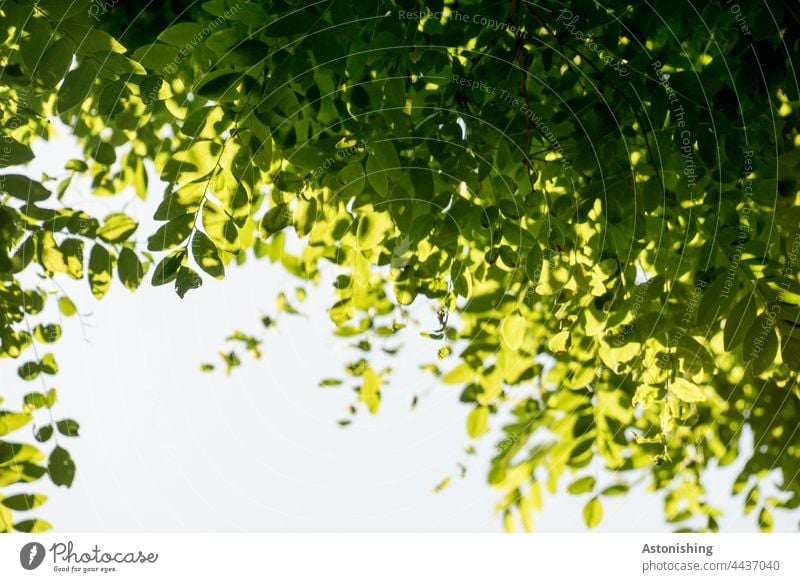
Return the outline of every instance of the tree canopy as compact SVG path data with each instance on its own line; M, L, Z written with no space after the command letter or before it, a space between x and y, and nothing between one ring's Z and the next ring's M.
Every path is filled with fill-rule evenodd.
M468 436L477 440L502 418L509 418L487 470L508 529L532 529L545 490L585 496L584 519L590 529L602 520L604 500L638 485L663 494L665 518L681 529L717 531L720 493L704 488L707 468L744 461L732 488L762 530L772 529L773 511L800 507L800 289L799 90L794 67L800 31L795 7L771 0L752 2L480 2L476 0L269 2L237 0L151 3L77 0L2 0L0 72L0 356L17 360L18 378L3 378L0 423L0 488L0 530L43 531L49 523L27 516L45 497L19 488L47 476L57 485L70 486L77 471L64 438L78 435L77 421L58 418L55 347L62 318L81 314L69 293L69 280L85 280L95 298L145 285L172 286L180 297L245 262L264 260L279 264L302 284L318 284L323 268L337 272L329 313L339 336L363 349L365 357L344 367L358 387L355 406L377 414L389 370L373 367L372 353L394 353L391 342L412 302L429 305L439 328L421 331L432 352L424 368L460 390ZM25 170L37 141L53 138L55 117L69 127L84 152L58 175L33 176ZM160 196L153 220L118 211L94 216L73 190L78 177L90 178L92 196L116 200ZM237 331L231 340L259 356L259 339ZM614 481L605 487L596 480L596 466L605 468ZM222 357L229 370L242 363L235 349ZM767 474L778 475L776 487L762 482ZM148 184L148 170L167 185Z

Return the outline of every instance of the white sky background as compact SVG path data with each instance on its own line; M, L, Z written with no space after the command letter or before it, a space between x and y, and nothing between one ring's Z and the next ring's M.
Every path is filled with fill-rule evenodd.
M435 359L437 344L408 331L376 417L360 407L352 425L342 428L336 424L356 398L342 369L360 353L347 349L347 338L334 338L326 310L333 296L330 287L312 288L305 303L292 302L306 317L282 315L278 328L267 332L263 360L246 362L230 376L200 373L199 363L214 360L225 339L234 329L261 334L260 314L273 315L276 294L296 288L297 280L265 261L250 261L243 267L228 266L225 281L208 280L180 301L171 285L154 289L147 280L136 293L129 293L115 278L110 293L100 303L90 295L86 281L61 280L91 327L82 329L77 317L65 319L62 339L52 347L61 368L53 383L60 393L55 418L72 417L81 423L81 438L63 440L78 465L72 489L49 487L44 480L18 489L47 493L51 499L35 513L63 532L249 531L502 531L501 518L492 509L500 494L486 483L486 472L496 438L488 434L477 443L478 456L464 455L467 406L458 401L460 388L438 384L418 366ZM675 526L662 522L662 499L640 489L628 496L604 500L605 518L596 531L671 531ZM585 531L580 511L589 496L546 495L544 512L534 517L537 531ZM723 531L754 531L754 518L741 516L742 499L726 497L740 465L708 472L706 485L728 514L720 520ZM36 178L42 170L59 177L68 158L82 156L69 137L34 147L38 159L25 172ZM22 395L41 386L20 381L15 374L16 361L2 363L6 400L17 407ZM84 201L80 206L99 218L120 205L119 200L96 198L73 184L70 195ZM786 512L775 512L776 531L794 531L797 526ZM146 222L137 235L152 232L143 206L136 200L126 209ZM433 313L422 304L414 312L428 330L437 327ZM318 388L320 378L341 377L347 382L339 388ZM439 494L431 489L447 475L454 477L450 486ZM163 185L151 183L152 198L160 200ZM411 395L425 393L414 412L410 408ZM465 479L458 478L459 461L469 468Z

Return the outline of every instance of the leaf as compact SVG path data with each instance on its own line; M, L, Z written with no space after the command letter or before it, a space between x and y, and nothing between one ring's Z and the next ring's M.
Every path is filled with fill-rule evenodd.
M159 43L152 43L141 46L134 51L133 56L139 63L148 69L158 71L176 67L182 59L179 50L175 47Z
M77 313L77 308L69 297L65 296L61 296L59 299L59 310L64 316L69 317Z
M6 411L0 411L0 436L4 436L28 424L33 418L29 413L14 413Z
M743 343L743 355L745 360L750 362L752 374L757 376L764 372L774 363L778 352L779 342L774 323L764 314L758 316L746 336Z
M206 233L219 249L232 253L238 253L239 249L239 239L238 230L232 218L227 215L224 210L210 201L206 201L204 206L202 215L203 225Z
M382 376L378 374L369 366L364 372L362 385L359 390L359 402L365 403L371 414L376 414L380 404L380 389L382 381Z
M670 392L682 401L692 403L705 401L706 397L700 387L699 387L683 378L676 378L670 385Z
M446 384L460 384L472 380L477 376L477 372L466 362L462 362L442 377L441 381Z
M39 519L34 519L32 520L27 520L14 524L14 529L21 532L28 533L41 533L49 530L53 527L49 522Z
M758 517L758 523L759 527L762 532L771 532L774 527L774 520L770 511L766 507L762 507Z
M549 341L548 346L551 351L555 353L560 352L564 352L568 351L568 345L570 338L570 334L569 330L564 330L557 333L551 337Z
M46 325L42 324L38 324L34 329L34 338L41 343L53 343L59 339L61 335L61 326L57 324L50 324Z
M180 298L184 298L186 293L190 290L199 288L202 284L202 279L193 269L183 266L181 266L177 274L176 281L176 291Z
M505 317L501 325L501 337L508 347L513 350L517 350L522 346L527 326L525 319L520 315L515 313Z
M626 494L630 489L628 485L620 483L620 484L611 485L602 490L600 494L607 496L617 496Z
M261 236L265 239L287 227L291 222L291 212L287 204L277 204L265 213L261 221Z
M89 260L89 280L91 291L95 298L99 300L106 294L110 287L112 278L113 261L112 256L106 248L99 244L95 244L92 249Z
M535 285L538 283L542 273L542 268L544 260L543 254L538 244L534 244L528 253L525 265L525 272L530 282Z
M61 25L63 29L78 45L78 52L84 54L96 53L100 52L105 53L111 51L119 53L123 53L126 51L125 47L105 31L95 27L67 22Z
M48 472L53 483L58 486L63 486L70 487L74 479L76 470L75 465L68 451L60 446L56 446L50 455L48 465Z
M658 398L659 391L657 387L644 384L638 386L631 402L632 406L635 406L641 404L646 408L652 405Z
M399 179L400 175L401 164L394 145L391 141L384 140L374 143L370 157L375 161L377 167L385 172L387 178L391 180L395 180Z
M79 424L75 420L71 419L63 419L56 422L56 426L59 433L65 436L71 437L75 437L79 436Z
M41 442L45 442L49 440L52 436L54 431L53 426L49 424L41 427L35 432L35 437L37 441Z
M319 386L322 387L328 387L341 385L343 383L342 380L333 378L327 378L319 382Z
M47 405L47 400L45 395L41 393L37 392L27 394L24 398L24 405L26 410L34 410L46 407Z
M217 279L223 279L225 274L224 266L221 260L216 246L210 238L199 230L194 232L191 245L193 258L200 268L208 274Z
M34 380L40 374L41 370L40 365L36 362L30 362L23 363L18 369L18 374L23 380L30 381Z
M366 177L370 184L381 197L386 197L389 191L389 184L387 176L376 157L371 155L367 158L366 165Z
M360 162L355 162L347 165L338 172L337 179L342 186L340 194L343 198L348 199L358 195L363 191L365 183L365 177L364 170Z
M97 78L97 69L87 61L83 61L74 69L68 72L58 92L57 107L57 111L60 115L84 102L88 96Z
M65 38L61 38L52 43L44 52L37 64L32 77L45 88L50 89L56 86L58 82L62 80L69 69L73 58L73 52L69 41Z
M96 233L100 238L109 243L119 243L128 239L133 232L137 229L138 225L132 218L123 213L115 213L107 216L103 225L97 229Z
M124 246L120 251L117 266L118 276L124 287L131 291L135 291L140 285L144 275L144 269L139 259L134 251Z
M726 351L731 351L737 347L742 342L753 325L756 318L756 300L754 295L748 295L741 299L734 307L725 322L724 335L724 347Z
M1 500L0 503L12 510L17 511L27 511L42 505L47 499L46 495L37 494L17 494Z
M173 281L177 276L178 271L186 259L186 249L182 247L177 249L164 258L155 268L151 281L154 286L159 286Z
M58 373L58 366L54 356L51 352L47 354L45 354L40 363L40 367L42 372L49 375L54 375Z
M583 517L586 524L589 529L593 529L601 522L603 515L603 511L602 504L598 496L591 498L583 508Z
M385 222L379 220L377 216L373 214L364 214L358 219L357 228L357 241L359 250L368 250L374 248L383 240L385 231L382 229L386 226Z
M241 73L225 73L212 77L208 77L195 88L195 93L206 99L220 103L231 102L242 98L242 95L237 88L244 82L246 86L252 82L252 78Z
M155 251L171 250L179 245L187 239L191 233L195 219L195 215L190 213L181 215L171 220L159 228L154 235L149 238L148 245L148 250Z
M485 406L477 406L471 410L467 417L466 424L468 435L472 438L477 438L483 435L488 429L489 408Z
M0 188L12 196L25 202L30 203L43 201L49 198L51 194L49 190L39 182L31 179L26 176L17 174L7 174L0 177ZM1 152L3 147L0 147Z
M201 39L209 33L201 24L194 22L182 22L170 26L165 29L158 35L157 40L163 43L180 48L189 48L189 46L195 39Z
M66 271L69 276L75 279L81 279L83 276L84 250L84 243L81 239L70 238L63 241L59 247L66 265Z
M25 145L6 135L0 135L0 139L2 143L0 159L0 168L25 164L31 161L34 157L32 149L27 145Z
M567 490L570 494L580 494L592 492L596 483L596 479L592 476L585 476L577 479L568 485Z

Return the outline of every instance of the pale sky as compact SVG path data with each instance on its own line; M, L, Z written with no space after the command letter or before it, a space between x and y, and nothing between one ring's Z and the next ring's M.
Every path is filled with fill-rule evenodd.
M53 382L61 395L55 417L73 417L81 423L81 438L64 439L78 466L72 489L57 489L43 481L18 489L49 494L51 499L35 513L62 531L82 532L251 531L502 531L501 519L492 509L500 494L486 483L486 472L496 438L489 434L479 441L477 456L465 456L467 406L458 401L460 388L438 384L418 366L434 359L437 343L418 337L419 329L408 329L378 414L372 417L361 407L352 424L344 429L336 424L356 397L347 382L339 388L318 388L320 378L343 377L343 363L357 359L359 352L347 349L347 340L334 338L326 310L333 298L328 285L312 290L302 307L305 317L283 316L278 328L266 333L263 361L246 361L232 376L200 373L199 364L214 358L233 329L261 333L260 314L274 315L274 298L283 289L292 290L298 282L267 262L250 262L242 268L230 267L224 282L209 280L181 301L170 286L152 288L148 283L132 294L115 279L110 293L99 303L90 295L86 281L60 281L76 300L88 326L83 330L76 316L63 321L64 333L54 350L61 369ZM674 526L663 523L661 498L641 491L605 502L605 519L596 531L671 531ZM580 511L588 496L546 496L544 512L534 517L537 531L585 531ZM708 473L707 488L722 490L715 500L729 511L720 521L723 531L755 531L754 518L741 516L741 498L727 498L738 465ZM37 177L41 169L58 176L68 158L81 156L67 138L36 149L37 163L25 173ZM14 362L3 362L4 396L16 406L24 393L42 387L16 379ZM120 203L92 197L79 185L71 191L84 209L100 217ZM422 303L413 310L428 329L437 327L433 312ZM797 525L786 512L775 512L777 531L795 531ZM455 478L441 494L431 489L447 475ZM147 208L135 201L127 209L140 219ZM424 393L415 411L410 410L411 395ZM467 478L458 478L457 462L468 466ZM156 184L153 196L159 199L162 187Z

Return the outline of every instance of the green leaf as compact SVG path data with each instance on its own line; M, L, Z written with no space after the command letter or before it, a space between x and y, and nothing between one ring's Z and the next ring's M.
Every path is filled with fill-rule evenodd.
M387 174L383 169L375 156L368 156L366 164L366 177L370 184L381 197L387 197L389 190L389 184Z
M394 144L390 141L385 140L374 143L370 157L376 162L376 167L385 172L386 177L390 180L395 180L399 179L401 166Z
M206 201L203 210L202 218L205 231L211 240L221 249L227 252L234 253L238 253L239 249L239 239L238 230L232 218L221 208L212 202Z
M120 251L117 267L118 276L123 285L130 291L135 291L140 285L145 272L142 264L134 251L124 246Z
M159 228L154 235L149 238L148 245L148 250L155 251L171 250L179 245L187 239L191 233L195 219L195 214L185 214L174 218Z
M50 324L46 325L42 324L38 324L34 329L34 338L41 343L53 343L59 339L62 331L60 325L56 324Z
M137 229L138 225L132 218L123 213L114 213L106 217L104 225L98 228L96 233L100 238L109 243L119 243L128 239L133 232Z
M180 63L182 59L178 48L160 43L153 43L144 45L136 49L132 56L142 65L148 69L156 71L161 71L174 68Z
M380 404L380 389L382 381L382 376L378 374L369 366L364 372L362 385L359 390L359 402L365 403L371 414L376 414Z
M119 53L124 53L126 49L119 42L106 32L93 26L78 24L68 22L61 25L61 26L68 36L78 44L78 52L82 54L88 54L101 52L104 53L111 51Z
M696 402L702 402L706 400L706 397L701 388L694 384L683 378L676 378L670 385L670 392L682 401L691 403Z
M23 380L30 381L34 380L40 374L41 370L40 365L36 362L31 361L23 364L18 368L18 374Z
M754 295L748 295L741 299L734 307L725 322L724 335L724 347L726 351L731 351L737 347L742 342L753 325L756 318L756 300Z
M165 257L155 268L152 279L152 285L159 286L171 282L176 279L178 271L186 259L186 248L182 247L177 249Z
M194 233L191 246L193 258L201 269L216 279L223 279L225 274L224 266L221 260L216 246L211 239L199 230Z
M627 494L630 488L627 484L616 484L607 487L601 491L601 494L605 496L617 496Z
M6 411L0 411L0 436L4 436L26 425L32 420L32 416L27 413L14 413Z
M64 316L69 317L77 313L77 308L69 297L65 296L61 296L59 299L59 310Z
M577 479L568 485L567 490L570 494L580 494L592 492L596 483L595 478L591 476L585 476Z
M520 315L515 313L505 317L501 325L501 337L508 347L513 350L517 350L522 346L527 326L525 319Z
M36 431L34 435L37 441L42 442L46 442L52 437L54 430L52 425L48 424L41 427Z
M193 270L185 266L181 266L177 274L176 281L176 291L180 298L184 298L185 294L190 290L199 288L202 284L202 278Z
M361 250L368 250L377 246L384 238L386 226L388 226L385 220L381 220L376 214L363 214L358 220L356 233L357 237L358 247Z
M483 435L488 429L489 408L485 406L477 406L471 410L467 417L466 424L468 435L472 438L477 438Z
M347 165L341 169L337 175L337 180L342 187L339 193L343 198L348 199L358 195L363 191L365 183L365 175L364 170L360 162L355 162Z
M89 260L89 282L92 293L97 300L101 299L106 294L110 287L112 278L113 261L113 257L105 247L99 244L95 244L92 249Z
M25 164L31 161L34 157L32 149L27 145L21 143L7 135L2 134L0 137L2 144L0 159L0 168Z
M287 227L291 222L291 212L287 204L277 204L265 213L261 221L261 236L265 239Z
M58 92L57 107L57 112L61 114L79 105L85 101L89 94L97 77L97 69L87 61L83 61L74 69L68 72Z
M163 43L180 48L190 48L194 41L203 39L208 33L201 24L194 22L181 22L168 27L158 35L157 40Z
M50 455L48 465L48 472L53 483L58 486L63 486L70 487L74 480L76 468L74 463L68 451L60 446L56 446Z
M75 420L71 419L63 419L56 422L56 426L59 433L65 436L71 437L75 437L79 436L79 424Z
M603 511L602 504L598 496L591 498L583 508L583 517L586 524L589 529L593 529L601 522L603 515Z
M59 369L57 363L53 354L49 353L44 355L40 363L40 367L42 372L49 375L53 375L57 374Z
M83 247L84 243L81 239L70 238L63 241L59 247L66 265L66 271L68 275L74 279L81 279L83 275L84 252Z
M252 77L239 73L224 73L224 74L208 77L195 88L195 92L206 99L220 103L231 102L242 98L242 93L239 92L239 87L243 82L245 85L243 92L246 92L247 88L252 82Z
M192 182L183 186L177 190L165 196L155 213L154 218L161 221L166 220L170 220L186 213L194 213L199 207L203 199L206 189L205 182Z
M768 369L775 361L778 352L779 342L775 327L766 314L759 315L746 335L743 345L743 355L745 360L751 362L751 370L754 375L759 375Z
M35 519L31 520L26 520L14 524L14 529L24 533L41 533L52 529L52 525L47 521L40 519Z
M770 511L766 507L762 507L758 517L758 523L759 527L762 532L771 532L774 528L774 520Z
M44 52L37 64L33 75L34 79L45 88L50 89L54 88L64 77L68 70L72 62L73 54L70 43L66 38L61 38L52 43Z
M12 196L21 200L27 203L38 202L48 199L51 194L49 190L39 182L31 179L26 176L17 174L7 174L0 177L0 188Z
M47 406L47 400L45 395L41 393L37 392L27 394L24 398L24 404L27 409L36 409L43 408Z
M534 244L528 253L525 265L525 272L530 282L535 285L539 282L541 276L544 259L542 251L538 244Z
M3 505L15 511L27 511L42 505L47 499L46 495L36 494L17 494L1 500L0 501Z

